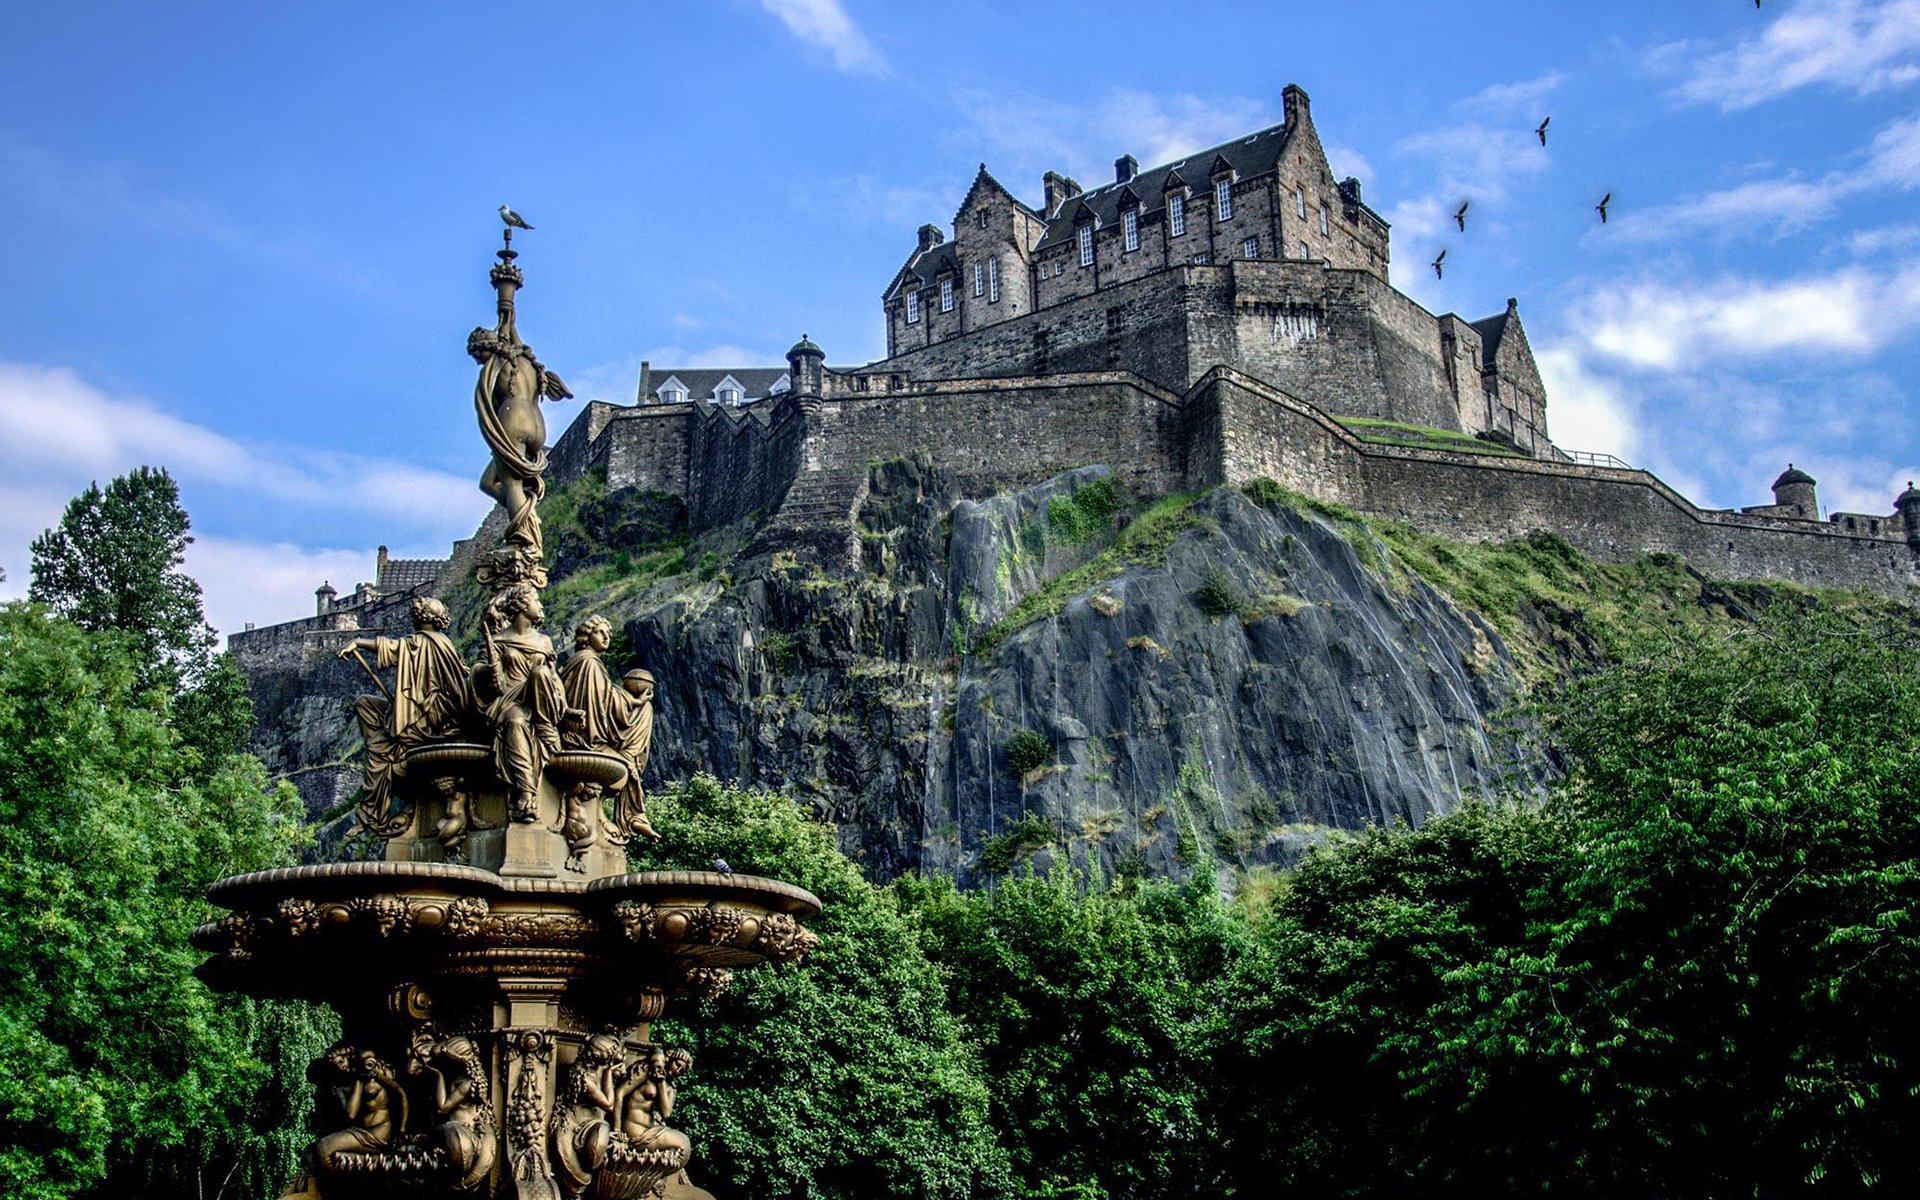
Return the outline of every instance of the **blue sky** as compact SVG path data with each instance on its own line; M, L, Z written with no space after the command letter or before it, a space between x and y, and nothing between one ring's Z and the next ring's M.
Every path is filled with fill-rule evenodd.
M1828 507L1883 512L1920 463L1914 384L1920 373L1920 0L1622 0L1606 5L1465 2L1033 4L786 0L573 4L96 4L10 4L0 30L0 199L6 279L0 315L0 557L8 596L25 589L28 542L86 482L153 461L178 475L199 538L189 559L222 629L303 614L322 576L343 589L370 575L376 543L404 555L440 555L484 515L464 334L492 317L485 275L503 201L539 226L523 239L522 333L582 397L630 400L642 358L660 365L773 365L803 331L845 365L883 352L878 296L924 221L947 224L979 161L1031 204L1049 167L1096 185L1122 152L1152 164L1277 121L1284 84L1303 85L1337 173L1362 176L1368 201L1393 222L1394 282L1432 310L1485 317L1516 296L1549 385L1549 424L1562 446L1621 454L1710 506L1758 503L1787 459L1814 472ZM1603 229L1591 207L1610 190L1612 221ZM549 410L556 435L579 405ZM1473 201L1464 236L1448 214ZM1444 281L1424 266L1447 247ZM1544 151L1530 131L1552 115Z

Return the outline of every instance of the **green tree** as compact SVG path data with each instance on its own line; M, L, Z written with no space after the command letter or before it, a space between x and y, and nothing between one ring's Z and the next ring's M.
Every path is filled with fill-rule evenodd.
M1058 867L1044 879L1026 871L988 893L963 893L946 880L902 879L893 884L935 958L946 970L950 1002L984 1056L993 1102L993 1119L1012 1158L1019 1196L1051 1200L1146 1199L1217 1191L1213 1130L1203 1103L1208 1073L1200 1031L1213 1003L1215 983L1241 950L1242 922L1216 897L1210 881L1194 887L1160 883L1120 890L1091 883L1076 871Z
M283 1180L305 1088L294 1081L324 1035L310 1012L214 996L190 974L202 956L186 941L193 926L210 915L204 891L221 874L284 864L306 836L292 789L270 786L258 761L238 754L197 766L172 721L164 693L139 686L140 661L115 637L88 633L31 605L0 606L0 958L8 967L0 976L0 1187L10 1196L55 1200L92 1190L165 1197L259 1194Z
M695 1138L697 1176L737 1195L829 1199L907 1196L931 1199L998 1196L1006 1190L1005 1157L988 1122L986 1089L978 1065L944 1003L940 977L888 892L870 884L838 850L832 828L812 820L784 797L726 787L705 775L649 798L650 813L665 837L633 855L637 869L703 869L718 855L740 872L775 877L810 889L824 901L823 915L809 925L820 937L819 947L803 964L743 970L727 993L702 1005L697 1019L662 1023L660 1037L693 1051L696 1063L676 1111Z
M213 635L203 618L200 585L182 570L191 524L180 504L178 486L167 471L144 466L114 479L104 490L96 483L70 502L59 524L32 542L30 597L86 632L117 631L133 641L142 685L175 685L196 680L211 654Z

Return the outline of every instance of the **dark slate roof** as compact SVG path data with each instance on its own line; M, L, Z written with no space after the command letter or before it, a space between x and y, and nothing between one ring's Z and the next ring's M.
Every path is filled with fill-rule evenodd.
M1108 184L1067 200L1049 224L1035 251L1046 249L1071 239L1083 213L1090 214L1099 226L1111 225L1119 220L1120 200L1128 189L1139 199L1142 215L1158 212L1164 207L1164 195L1169 176L1177 172L1180 181L1196 192L1206 192L1211 186L1211 171L1222 162L1231 167L1240 179L1272 171L1286 144L1287 125L1281 124L1157 167L1142 171L1128 182Z
M786 366L773 367L752 367L685 369L651 368L649 378L650 389L649 400L660 402L659 388L671 378L677 379L687 387L689 400L711 401L715 387L730 375L745 391L745 400L765 399L775 383L789 373Z
M1469 322L1470 326L1478 333L1481 339L1483 368L1491 367L1495 364L1498 350L1508 325L1511 309L1492 317Z
M909 258L883 296L883 300L891 300L910 279L922 287L931 286L942 271L958 272L958 264L954 244L943 242L924 251L916 250Z
M389 595L432 584L449 564L448 559L398 559L388 558L381 567L375 585L382 594Z

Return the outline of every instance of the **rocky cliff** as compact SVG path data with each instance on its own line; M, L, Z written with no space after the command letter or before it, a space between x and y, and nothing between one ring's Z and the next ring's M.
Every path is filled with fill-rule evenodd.
M548 628L565 647L579 618L598 611L622 630L613 658L655 672L659 705L650 783L703 771L786 792L840 827L844 847L882 877L919 868L975 881L1029 857L1097 858L1106 871L1177 874L1283 862L1327 831L1445 811L1469 796L1536 780L1552 769L1515 710L1530 681L1598 657L1606 629L1736 616L1760 589L1722 589L1670 561L1599 568L1549 537L1489 551L1377 526L1263 485L1147 500L1127 495L1104 466L1069 471L1027 491L968 500L924 460L877 465L856 481L824 481L812 531L751 523L691 541L673 498L580 481L546 502L554 565ZM349 759L355 739L341 700L366 684L338 665L264 699L258 741L276 769L292 772ZM479 593L468 586L449 597L471 643Z

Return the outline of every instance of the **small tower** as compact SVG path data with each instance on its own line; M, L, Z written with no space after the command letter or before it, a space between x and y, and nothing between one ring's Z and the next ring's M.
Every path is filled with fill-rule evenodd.
M802 399L818 399L823 396L824 376L824 352L803 333L802 339L788 350L786 357L790 367L789 382L795 396Z
M1907 538L1911 543L1920 544L1920 488L1916 488L1914 481L1909 481L1906 490L1899 495L1895 502L1896 512L1900 518Z
M316 590L316 615L325 615L331 610L337 597L337 591L331 587L329 582L323 581L322 585Z
M1816 496L1816 480L1805 472L1799 470L1790 463L1787 469L1772 484L1776 507L1783 510L1792 510L1781 514L1812 520L1820 519Z

